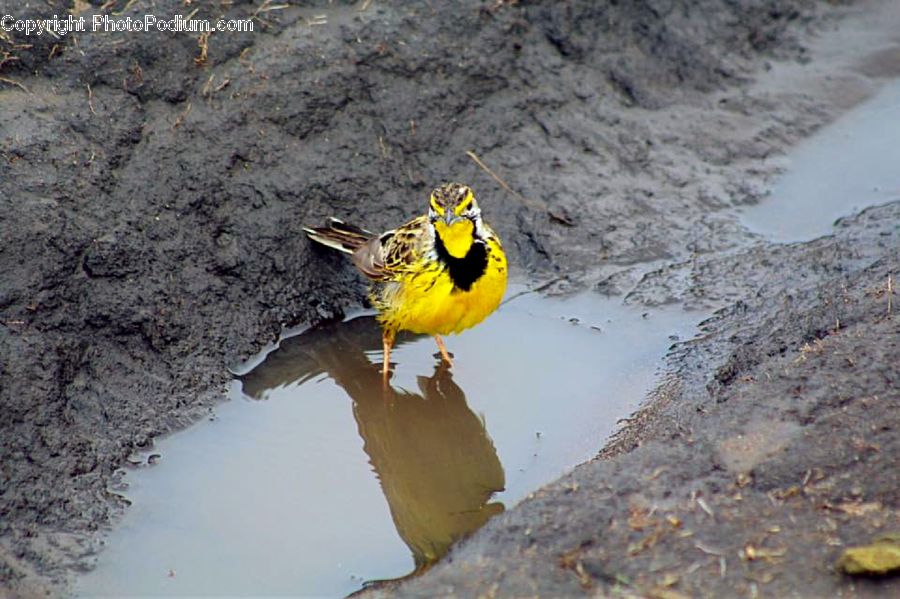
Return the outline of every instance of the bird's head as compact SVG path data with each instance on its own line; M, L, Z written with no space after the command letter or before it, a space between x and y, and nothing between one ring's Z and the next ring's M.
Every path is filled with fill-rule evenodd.
M439 237L450 255L456 258L462 258L467 254L474 240L474 235L481 217L481 212L470 187L456 183L446 183L433 190L430 197L429 208L429 219Z

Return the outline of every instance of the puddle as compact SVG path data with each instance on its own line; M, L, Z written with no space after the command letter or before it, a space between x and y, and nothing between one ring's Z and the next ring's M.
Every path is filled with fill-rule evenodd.
M595 455L621 418L630 414L652 387L666 349L677 339L693 335L696 316L670 307L646 312L593 294L554 300L527 293L508 302L482 325L446 341L456 360L452 371L440 366L432 338L402 336L391 358L397 365L388 391L382 389L380 331L370 315L288 339L233 386L232 400L216 409L216 418L158 441L152 453L161 455L157 465L128 471L126 495L133 503L100 555L97 568L80 580L78 595L347 595L367 582L404 577L423 569L447 550L448 546L565 471Z
M789 156L788 170L774 185L771 195L759 204L743 210L742 221L748 229L774 241L783 242L806 241L829 233L837 219L870 206L883 204L900 198L900 82L893 82L875 96L844 115L795 148Z

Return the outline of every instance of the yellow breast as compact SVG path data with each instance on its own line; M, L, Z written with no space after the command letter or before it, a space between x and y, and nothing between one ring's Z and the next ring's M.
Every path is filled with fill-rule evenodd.
M499 242L492 238L487 241L487 264L482 274L467 286L460 287L451 274L450 270L436 263L413 273L407 274L396 281L385 285L373 300L380 312L379 317L385 328L432 335L457 333L476 325L497 309L504 295L507 284L507 261Z

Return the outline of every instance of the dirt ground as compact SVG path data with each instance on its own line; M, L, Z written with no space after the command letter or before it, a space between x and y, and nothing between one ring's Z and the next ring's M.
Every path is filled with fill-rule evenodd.
M842 220L833 236L802 244L768 245L739 226L734 207L761 201L787 149L900 74L900 9L889 0L842 3L784 0L632 2L429 2L413 5L375 1L280 4L259 1L194 3L197 17L253 18L252 33L74 33L58 39L0 32L0 588L10 595L60 595L97 552L99 538L123 507L107 487L114 471L157 436L189 424L222 400L228 369L276 338L284 326L335 319L363 303L363 285L343 260L310 248L299 228L333 214L378 230L417 214L431 185L446 179L469 181L510 253L514 276L535 282L558 278L557 291L587 288L647 305L676 301L717 313L703 324L704 337L673 347L664 385L598 457L491 522L422 577L375 593L489 595L875 595L900 592L900 580L850 580L833 572L841 548L898 527L900 299L888 291L888 275L900 271L900 204L886 205ZM122 0L103 9L124 16L186 14L184 1ZM0 0L0 13L23 17L64 15L73 3L47 1L34 8ZM72 8L88 18L104 4L98 0ZM466 154L473 151L508 189Z
M844 220L836 236L809 243L740 252L723 261L708 259L696 269L688 295L722 285L721 269L752 280L761 256L784 265L775 285L765 284L702 324L703 338L675 346L669 357L669 375L651 403L591 462L535 493L515 509L496 518L423 577L393 589L410 596L573 596L588 594L658 597L729 596L885 597L900 594L900 578L852 580L835 572L834 565L842 549L900 529L900 487L895 474L900 470L900 321L887 313L886 276L900 260L900 202Z

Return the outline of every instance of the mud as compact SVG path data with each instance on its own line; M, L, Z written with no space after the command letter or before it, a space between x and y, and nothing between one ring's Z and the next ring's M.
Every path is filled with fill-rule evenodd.
M178 34L77 33L57 40L0 34L0 511L0 584L13 595L61 594L98 548L98 538L123 507L107 487L116 468L159 436L200 418L224 397L227 369L275 339L284 326L333 320L363 303L363 285L341 259L310 248L298 231L332 213L378 230L416 214L430 185L445 179L463 179L474 186L521 279L556 280L556 291L587 287L637 303L679 301L724 309L707 325L708 339L677 347L671 357L671 382L605 454L492 522L435 569L398 589L405 592L559 593L619 589L648 594L655 588L703 595L730 590L883 593L877 581L849 582L827 570L839 546L897 522L896 468L897 316L887 317L886 275L897 270L897 204L844 220L833 238L782 247L758 242L740 225L732 208L761 201L786 149L897 75L898 11L888 2L709 2L561 3L321 3L271 10L271 3L213 2L198 7L197 17L253 17L254 33ZM164 17L185 11L183 1L119 2L109 10ZM36 10L2 0L0 14L64 14L70 4L49 1ZM514 191L508 190L465 155L471 150ZM99 11L99 2L75 4L86 15Z
M425 576L391 591L410 596L575 596L579 595L674 596L891 596L900 592L900 579L850 579L835 572L834 565L843 548L862 543L900 527L900 494L894 473L900 469L898 366L900 362L900 327L896 312L888 313L887 277L900 264L900 202L842 221L836 236L801 244L738 253L717 266L748 282L743 298L704 323L705 338L677 345L669 356L669 377L649 403L601 454L494 520ZM695 281L685 293L713 290L722 282L720 273L702 264L692 271ZM784 271L760 286L754 280L761 259L785 265ZM651 277L638 286L642 292L659 286Z

